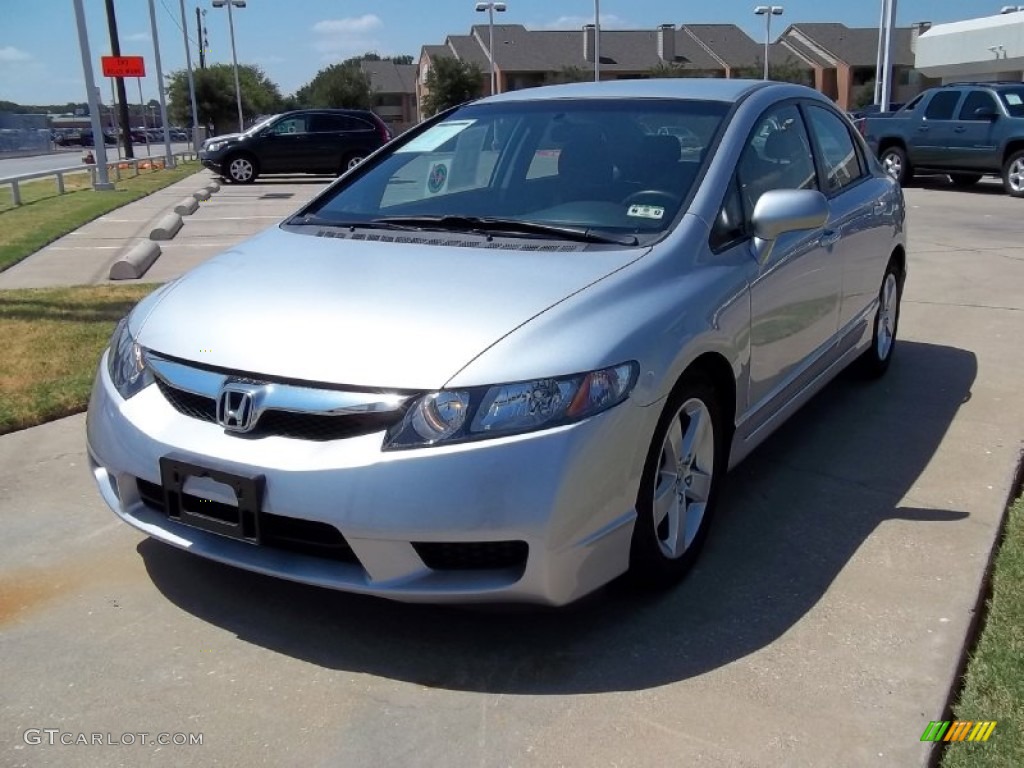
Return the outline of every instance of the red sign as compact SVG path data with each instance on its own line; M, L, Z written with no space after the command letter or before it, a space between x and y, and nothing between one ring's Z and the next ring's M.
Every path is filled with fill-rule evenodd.
M138 78L145 77L145 69L143 56L101 56L102 70L103 77L129 77Z

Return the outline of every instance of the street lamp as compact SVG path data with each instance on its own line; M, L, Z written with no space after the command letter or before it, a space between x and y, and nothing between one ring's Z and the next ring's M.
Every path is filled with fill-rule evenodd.
M240 134L244 129L244 122L240 87L238 69L233 23L232 6L242 8L246 7L246 0L212 0L212 7L217 8L227 6L228 10L230 36L234 73L237 109L238 109L239 130Z
M506 12L506 4L503 2L492 2L478 2L475 7L476 12L488 12L489 20L489 40L488 55L490 68L491 92L492 95L496 93L496 75L494 59L494 12Z
M763 80L769 80L769 60L771 25L771 18L775 15L781 16L784 12L783 6L769 5L767 6L763 5L755 7L754 12L757 15L761 15L765 16L766 22L766 30L764 46L764 69Z
M595 10L594 15L595 21L594 68L594 76L595 82L600 82L600 37L601 33L600 22L600 4L599 0L595 0Z

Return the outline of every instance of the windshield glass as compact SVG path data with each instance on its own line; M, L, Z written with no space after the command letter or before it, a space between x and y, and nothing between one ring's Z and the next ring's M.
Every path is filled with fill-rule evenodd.
M999 94L1011 117L1024 117L1024 86L1020 87L1000 90Z
M257 133L279 117L279 115L272 115L263 119L245 131L243 135L251 135Z
M470 229L472 219L489 219L576 228L580 230L639 234L660 232L669 227L697 180L698 171L728 109L728 103L650 99L622 100L560 100L471 105L464 107L387 154L357 178L340 186L305 213L324 223L355 224L390 218L429 228L457 228L456 216ZM429 222L429 218L446 217L443 222Z

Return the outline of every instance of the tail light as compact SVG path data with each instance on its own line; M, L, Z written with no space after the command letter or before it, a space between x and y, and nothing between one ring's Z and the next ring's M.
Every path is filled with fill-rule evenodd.
M386 143L392 139L392 135L389 129L383 120L378 119L377 122L378 134L383 144Z

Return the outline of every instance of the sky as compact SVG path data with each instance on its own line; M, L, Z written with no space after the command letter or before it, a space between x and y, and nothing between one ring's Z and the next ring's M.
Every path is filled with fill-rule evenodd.
M473 24L486 23L488 14L474 12L475 0L247 0L247 7L233 10L239 63L259 64L285 95L294 92L328 64L372 50L382 55L409 54L417 58L422 44L442 44L448 34L466 34ZM23 104L59 104L86 100L83 71L72 0L0 0L0 99ZM602 24L606 28L652 29L662 23L735 23L758 41L764 38L764 21L753 14L754 0L600 0ZM773 38L790 23L834 21L853 26L878 27L881 0L782 0L785 15L773 19ZM594 0L506 0L507 12L496 15L496 22L521 24L532 29L577 29L593 20ZM115 0L122 55L143 55L148 75L142 82L144 101L157 96L148 0ZM1005 3L993 0L898 0L898 24L905 26L919 21L944 22L995 14ZM193 66L197 66L196 6L206 9L210 61L231 63L227 8L213 9L210 0L185 0L189 36L192 40ZM163 73L185 68L185 48L181 30L180 0L154 0ZM94 69L105 101L109 99L109 81L100 80L98 58L110 52L103 0L83 0ZM131 102L139 99L135 81L126 81Z

